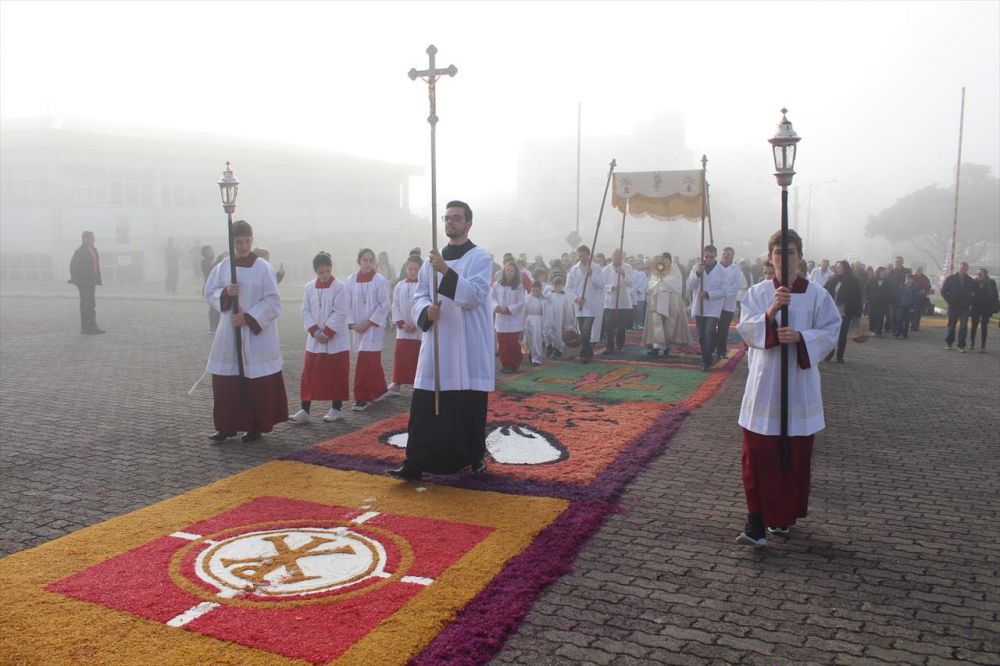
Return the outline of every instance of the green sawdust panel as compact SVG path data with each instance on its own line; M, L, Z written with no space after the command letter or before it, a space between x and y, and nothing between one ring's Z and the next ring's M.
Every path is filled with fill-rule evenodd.
M609 364L598 363L584 364L567 362L554 364L529 370L503 383L499 388L504 391L532 394L543 393L580 396L611 402L637 401L675 403L681 402L704 381L707 375L699 370L690 370L675 368L662 368L646 365L631 365L627 363Z

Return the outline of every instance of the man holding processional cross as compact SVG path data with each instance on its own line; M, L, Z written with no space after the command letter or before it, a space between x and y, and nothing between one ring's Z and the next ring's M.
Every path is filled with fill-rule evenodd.
M407 434L406 459L401 467L386 471L389 475L402 480L419 480L424 472L450 474L468 466L474 474L485 470L485 447L488 394L495 388L495 369L492 310L489 298L493 265L490 253L472 243L468 236L473 222L472 208L463 201L449 201L443 218L448 244L440 253L437 248L436 147L436 80L443 75L453 76L458 71L453 65L445 69L435 69L436 48L432 45L427 48L430 68L422 71L410 70L409 77L427 80L430 101L431 153L432 251L420 270L411 313L423 335L417 366Z

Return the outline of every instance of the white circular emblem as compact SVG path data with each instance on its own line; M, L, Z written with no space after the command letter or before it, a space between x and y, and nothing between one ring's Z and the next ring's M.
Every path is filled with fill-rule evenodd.
M248 592L258 595L277 597L320 593L356 584L371 577L385 578L386 551L378 541L344 527L326 528L307 527L258 531L242 534L216 543L198 555L194 569L199 578L219 589L219 595L225 597Z

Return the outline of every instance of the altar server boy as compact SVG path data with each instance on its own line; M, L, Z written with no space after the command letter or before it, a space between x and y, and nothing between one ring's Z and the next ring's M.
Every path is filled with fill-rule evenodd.
M787 256L793 281L790 287L781 286L779 279L759 283L750 288L741 302L741 317L737 329L750 348L748 375L738 423L743 428L742 473L748 516L743 532L737 538L737 543L758 547L767 545L767 534L788 535L791 525L807 514L814 434L825 427L820 381L819 364L836 346L842 318L828 291L793 272L802 257L802 240L796 232L789 230ZM781 348L788 346L788 442L783 448L780 443L781 414ZM780 230L769 238L768 249L777 274L781 275L782 259ZM780 307L788 305L788 327L780 327Z
M350 296L349 328L353 331L353 347L357 353L354 383L354 411L365 411L371 402L380 400L388 394L384 371L381 364L381 353L384 343L385 331L384 327L391 308L390 291L388 281L375 271L376 257L372 249L364 248L358 254L359 271L348 278L347 285Z
M419 257L410 256L405 265L405 277L396 284L393 292L392 307L392 318L396 326L396 339L393 366L392 382L387 389L390 395L400 395L401 386L407 384L412 385L414 381L421 344L422 332L412 317L413 301L418 282L418 276L422 263Z

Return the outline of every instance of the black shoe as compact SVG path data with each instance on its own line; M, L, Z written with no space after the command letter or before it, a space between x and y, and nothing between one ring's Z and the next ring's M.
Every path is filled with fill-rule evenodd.
M737 538L736 542L741 545L746 545L756 547L763 547L767 545L766 533L760 513L750 513L743 531Z
M647 355L653 357L658 357L660 353L658 349L651 349L647 351Z
M260 432L248 432L240 439L244 443L250 443L261 439L262 435Z
M93 331L89 330L81 330L81 334L84 335L91 335L95 334Z
M106 333L106 331L102 329L98 328L94 328L91 332L93 334L102 334Z
M553 357L556 358L562 358L562 352L557 349L553 349Z
M777 535L785 537L788 537L790 533L790 527L786 526L781 527L768 527L766 530L767 534Z
M403 465L398 468L385 471L387 475L400 480L407 481L419 481L422 477L422 472L414 471L406 466L405 462Z
M219 431L209 436L209 440L216 442L220 442L224 441L229 438L237 436L237 432L227 432Z
M615 353L614 349L610 348L606 348L602 353L603 356L609 356L614 354Z
M485 459L480 459L470 465L470 474L478 474L486 471L487 466Z
M581 358L580 361L583 364L588 364L591 362L591 358L589 357L585 357L587 358Z
M843 357L838 357L835 361L839 364L845 364L845 361Z

